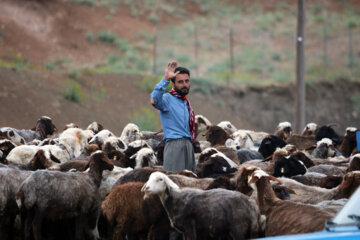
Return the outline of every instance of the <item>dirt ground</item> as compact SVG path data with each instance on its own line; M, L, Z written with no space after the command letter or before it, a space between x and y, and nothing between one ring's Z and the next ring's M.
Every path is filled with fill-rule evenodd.
M97 121L118 135L126 123L130 122L134 113L142 107L148 107L158 115L157 111L152 109L149 102L149 93L140 89L137 85L143 76L118 74L83 74L79 81L84 96L80 103L71 102L62 96L69 76L61 69L56 71L32 70L21 71L10 68L0 68L0 126L10 126L18 128L32 128L40 116L49 115L60 130L68 123L73 122L85 127L93 121ZM124 6L118 9L114 14L110 14L107 8L76 4L66 0L41 1L1 0L0 15L0 27L4 33L0 40L0 54L2 60L10 60L15 55L28 58L33 65L42 65L47 61L53 61L60 57L70 58L75 65L93 67L115 50L108 45L86 42L86 33L91 32L96 33L105 29L110 30L118 36L130 40L140 29L152 31L152 24L145 17L131 18L128 7ZM207 117L214 125L223 120L231 121L236 127L272 132L280 121L289 121L295 125L295 88L292 84L281 86L265 86L218 89L213 93L205 95L197 91L192 91L189 97L196 113ZM342 79L332 82L320 82L307 85L307 101L306 122L315 122L321 124L338 123L337 130L341 135L349 125L358 127L360 111L358 107L360 100L355 100L360 90L360 83ZM176 20L167 20L160 23L166 25ZM107 93L102 96L98 96L101 89ZM194 12L199 11L194 7Z

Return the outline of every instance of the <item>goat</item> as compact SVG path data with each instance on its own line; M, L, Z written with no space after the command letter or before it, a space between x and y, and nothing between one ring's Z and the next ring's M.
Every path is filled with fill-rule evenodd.
M229 233L236 239L249 238L258 236L261 229L260 224L260 216L256 204L252 203L250 199L242 193L220 189L214 189L205 191L194 189L181 189L171 180L165 174L158 172L151 174L149 179L143 187L141 191L145 192L145 197L152 194L158 195L168 215L172 227L184 234L186 239L197 239L197 232L205 232L209 235L218 238Z
M24 181L16 197L21 200L22 207L26 212L25 235L27 238L34 234L35 239L42 239L42 227L44 219L49 219L76 218L76 239L82 239L83 235L83 229L86 232L93 228L92 234L95 238L97 234L96 223L98 216L100 204L98 189L101 183L102 175L103 170L112 170L114 166L104 153L98 151L90 156L90 171L87 173L80 173L49 171L40 170L33 173Z
M279 180L261 170L255 170L251 175L248 181L249 185L255 190L257 191L257 198L261 214L266 214L266 223L265 236L273 236L291 234L303 233L319 231L323 229L326 220L331 218L331 215L315 207L308 205L296 203L286 200L281 200L277 198L270 184L270 180L278 181Z

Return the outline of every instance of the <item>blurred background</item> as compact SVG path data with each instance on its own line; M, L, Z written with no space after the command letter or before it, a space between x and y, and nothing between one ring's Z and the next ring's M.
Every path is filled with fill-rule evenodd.
M288 121L294 124L295 110L297 1L259 0L102 0L0 0L0 126L9 126L19 128L32 128L42 114L50 117L60 130L70 121L84 128L93 121L97 121L118 135L127 122L134 122L143 130L157 131L161 129L158 113L150 104L150 92L161 77L168 61L174 59L191 70L192 87L189 97L196 114L204 114L214 125L224 120L230 121L238 128L273 132L279 121ZM337 123L336 130L342 134L348 126L358 127L360 110L360 1L352 0L305 0L305 58L306 122L314 122L319 125Z

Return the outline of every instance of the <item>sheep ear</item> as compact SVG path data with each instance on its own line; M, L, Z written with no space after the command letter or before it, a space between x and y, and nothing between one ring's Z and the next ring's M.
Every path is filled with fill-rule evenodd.
M135 154L134 154L129 158L132 159L136 158L137 154L136 152Z
M141 192L145 192L146 187L147 183L145 183L141 189Z
M179 189L179 186L176 184L169 178L165 175L164 178L164 180L167 186L174 188Z
M278 182L281 184L283 183L278 179L275 177L271 175L268 176L269 180L270 180Z
M352 182L354 174L351 172L347 174L346 174L343 179L342 183L340 184L339 188L344 189L342 188L347 188L351 185L353 181Z
M233 148L235 144L234 145L234 140L232 138L228 138L225 143L225 146L228 148Z
M250 176L249 174L248 179L248 184L251 184L256 183L259 179L259 178L255 176Z
M52 161L57 163L61 163L61 161L52 154L51 151L49 151L50 155L50 160L52 160Z

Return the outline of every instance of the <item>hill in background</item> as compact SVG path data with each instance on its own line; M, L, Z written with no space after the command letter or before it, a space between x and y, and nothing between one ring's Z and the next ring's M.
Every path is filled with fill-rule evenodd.
M225 1L220 5L215 1L106 1L84 0L20 1L2 0L0 14L0 98L2 102L0 126L11 126L19 128L32 128L41 115L47 115L53 118L59 129L70 121L85 127L93 121L98 121L118 135L126 122L135 121L144 129L160 130L159 114L149 105L149 92L169 59L176 58L182 64L193 70L193 83L190 98L197 114L205 115L215 124L222 120L229 120L239 128L247 128L272 132L279 121L289 121L294 123L294 51L296 24L296 4L291 1ZM307 2L307 116L306 120L321 124L338 123L338 130L341 134L348 125L357 126L360 100L358 81L360 75L357 66L360 54L359 44L355 44L359 37L359 1L317 1ZM229 45L230 28L233 35L234 73L230 70ZM353 38L352 56L349 49L350 32ZM324 40L329 48L324 50ZM155 55L157 65L153 65Z

